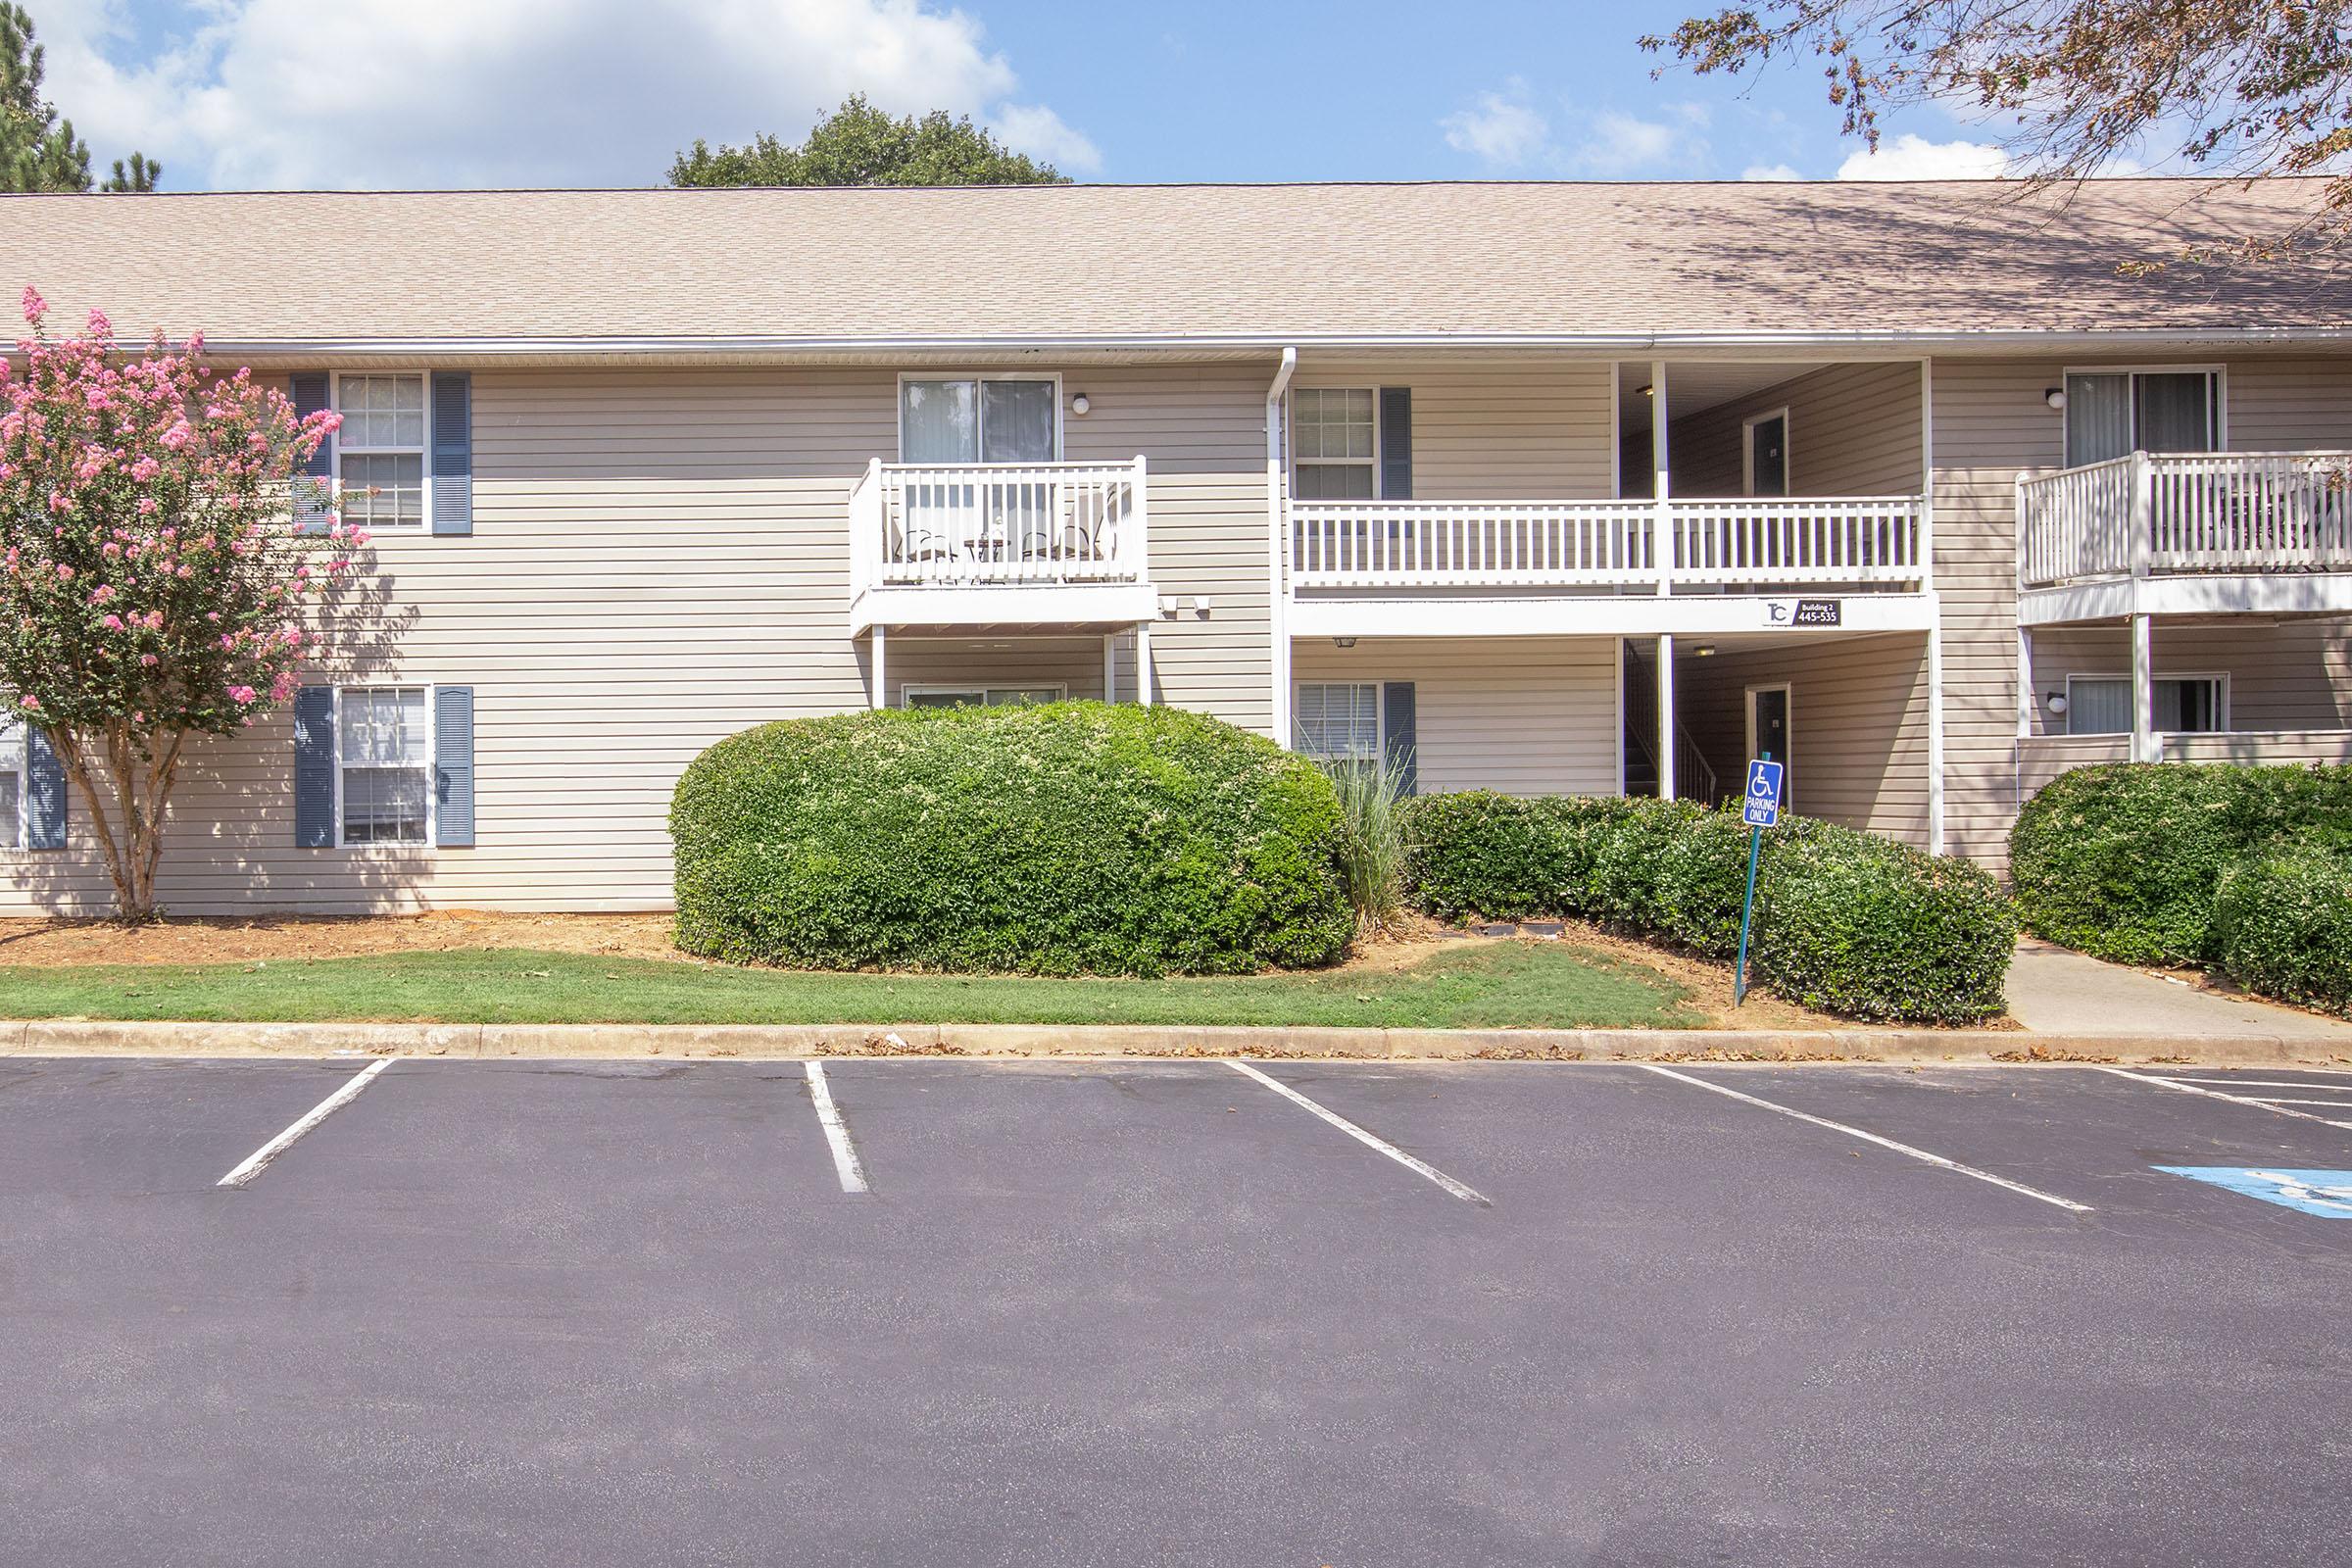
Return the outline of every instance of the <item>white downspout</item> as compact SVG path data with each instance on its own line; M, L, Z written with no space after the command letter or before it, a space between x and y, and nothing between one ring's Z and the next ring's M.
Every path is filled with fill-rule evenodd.
M1266 470L1269 559L1270 723L1274 740L1288 750L1292 736L1291 696L1291 641L1287 626L1289 528L1284 480L1285 468L1283 400L1298 364L1298 349L1286 346L1266 398L1267 466Z

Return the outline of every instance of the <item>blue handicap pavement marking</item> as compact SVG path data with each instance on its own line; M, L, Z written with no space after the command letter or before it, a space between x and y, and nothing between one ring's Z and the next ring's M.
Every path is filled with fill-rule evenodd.
M1747 826L1768 827L1776 825L1782 790L1784 763L1755 759L1750 763L1743 805L1743 821Z
M2226 1167L2185 1167L2156 1166L2158 1170L2201 1181L2320 1217L2352 1219L2352 1171Z

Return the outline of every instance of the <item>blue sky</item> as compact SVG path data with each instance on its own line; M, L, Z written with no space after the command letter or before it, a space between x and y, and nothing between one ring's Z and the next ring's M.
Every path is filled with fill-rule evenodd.
M1979 133L1932 112L1893 127L1897 139L1874 161L1839 136L1817 71L1801 63L1750 79L1698 79L1641 52L1636 39L1688 14L1676 5L1457 0L1454 5L1201 0L1175 7L971 0L959 7L897 0L29 0L50 56L49 91L105 162L137 147L165 161L168 187L653 184L693 136L738 141L760 129L797 137L818 111L855 89L899 112L936 106L970 115L1082 178L1142 181L1530 177L1838 177L1987 173L2000 162Z

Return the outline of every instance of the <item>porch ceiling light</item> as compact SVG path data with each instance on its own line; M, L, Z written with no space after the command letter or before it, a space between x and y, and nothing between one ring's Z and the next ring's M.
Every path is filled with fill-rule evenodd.
M1705 658L1714 656L1717 651L1716 646L1711 644L1699 644L1693 646L1690 651L1692 658Z
M1353 637L1335 637L1333 640L1335 647L1342 649L1350 649L1356 646L1357 639Z
M1640 389L1640 395L1646 397L1654 397L1655 393L1655 388L1653 384L1644 384Z
M2064 410L2067 400L2064 387L2053 387L2045 390L2044 396L2046 404L2053 410Z

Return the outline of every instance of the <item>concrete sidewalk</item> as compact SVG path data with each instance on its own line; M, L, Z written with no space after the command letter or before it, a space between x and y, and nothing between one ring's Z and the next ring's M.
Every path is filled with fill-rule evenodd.
M2006 981L2011 1015L2033 1033L2083 1037L2182 1037L2199 1040L2270 1039L2332 1044L2352 1053L2352 1024L2232 994L2202 990L2187 982L2101 960L2031 938L2021 940Z

